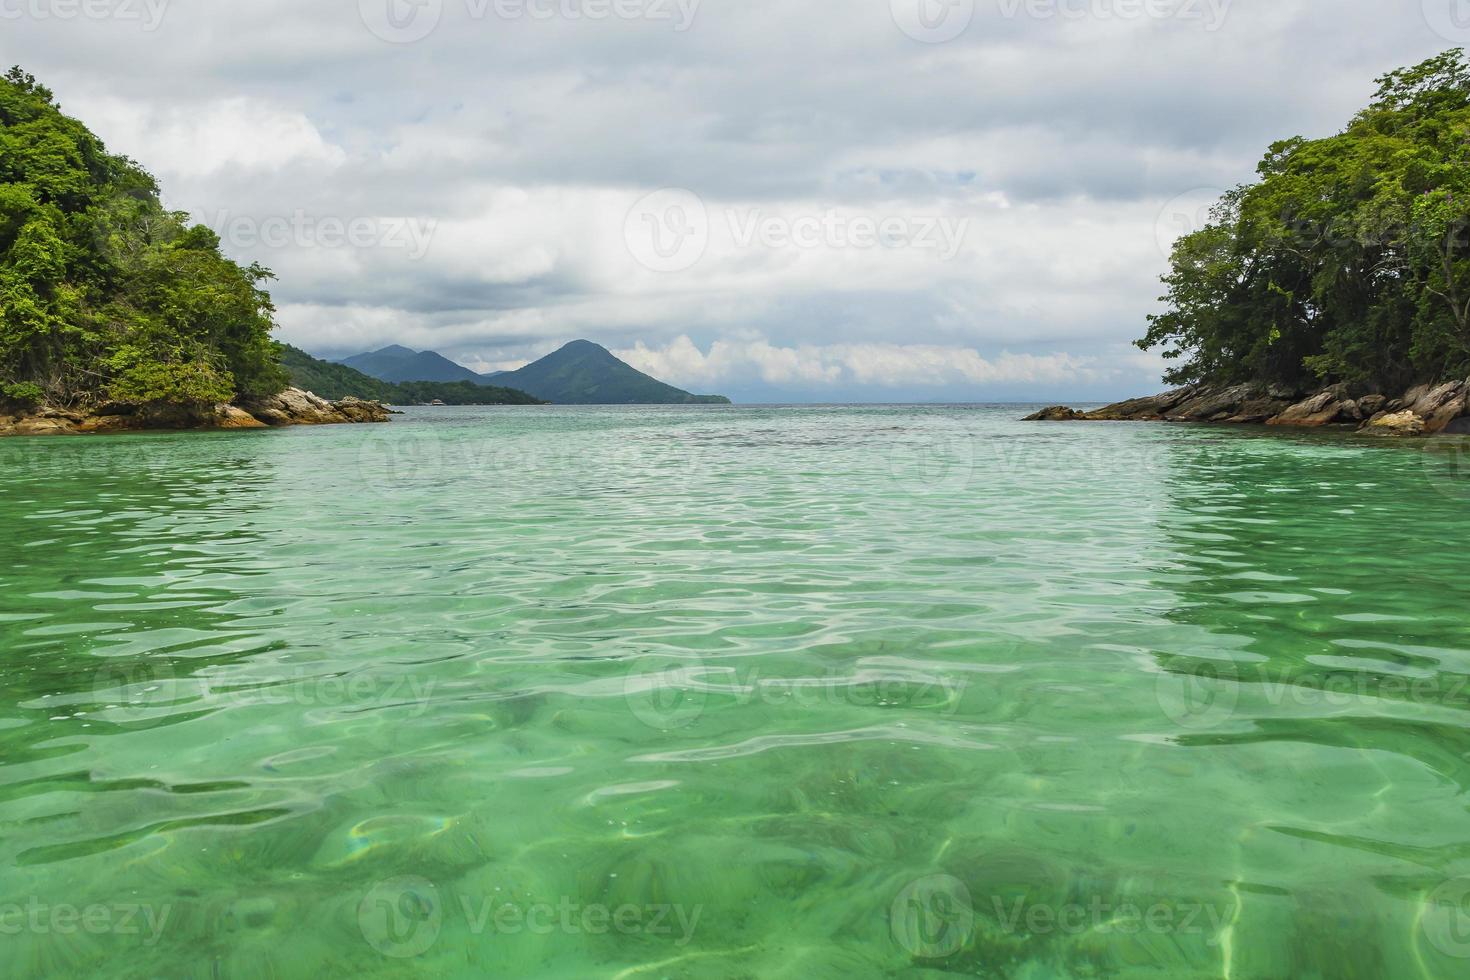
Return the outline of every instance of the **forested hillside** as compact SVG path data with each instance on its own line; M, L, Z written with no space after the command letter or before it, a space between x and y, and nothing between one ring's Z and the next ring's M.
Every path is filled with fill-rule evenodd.
M80 122L63 115L51 92L17 67L0 79L0 398L10 404L87 405L109 400L140 404L209 404L280 391L288 380L271 337L273 305L263 286L272 273L256 264L244 268L222 255L214 232L162 207L156 181L134 161L111 154Z
M1167 377L1173 383L1265 381L1300 387L1348 381L1378 390L1399 390L1417 381L1465 377L1470 371L1470 69L1463 51L1457 50L1382 78L1375 99L1341 133L1324 139L1291 138L1272 145L1258 168L1260 180L1225 195L1208 226L1177 242L1163 313L1154 317L1142 348L1163 348L1165 357L1178 362Z

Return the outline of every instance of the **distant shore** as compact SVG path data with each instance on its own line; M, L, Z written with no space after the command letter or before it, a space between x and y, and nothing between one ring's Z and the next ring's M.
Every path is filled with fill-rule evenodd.
M1443 434L1470 434L1470 379L1416 385L1394 396L1359 386L1341 384L1306 392L1265 384L1216 385L1196 384L1149 397L1128 400L1085 413L1065 406L1053 406L1027 417L1024 421L1148 421L1197 422L1305 427L1353 427L1366 433L1407 437Z
M302 425L380 423L389 421L390 411L382 403L350 397L333 402L297 388L289 388L275 395L210 406L135 406L107 403L93 408L42 407L13 414L0 413L0 437L17 436L72 435L152 431L262 429Z

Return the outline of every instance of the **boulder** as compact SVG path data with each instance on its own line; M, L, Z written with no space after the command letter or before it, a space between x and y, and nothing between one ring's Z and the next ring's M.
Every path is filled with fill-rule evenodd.
M1358 406L1364 417L1372 417L1384 411L1388 404L1388 400L1383 394L1370 394L1357 399Z
M267 428L266 424L244 410L232 405L218 405L216 409L216 417L212 426L222 429L242 429Z
M1363 431L1379 435L1408 436L1419 436L1425 433L1425 422L1420 416L1411 410L1403 410L1396 413L1383 413L1376 416L1363 427Z
M1067 406L1054 406L1042 410L1026 418L1022 421L1075 421L1088 419L1086 415Z
M1406 406L1422 418L1431 419L1443 409L1457 402L1463 407L1466 384L1462 380L1442 384L1434 387L1422 386L1427 389L1415 399L1412 394L1419 392L1420 387L1404 397Z
M1267 421L1267 425L1312 427L1361 421L1364 415L1356 402L1347 396L1346 386L1336 385L1317 393L1291 406Z
M1086 414L1088 420L1110 421L1155 420L1164 418L1166 414L1187 400L1209 390L1203 386L1189 386L1149 397L1127 400Z
M8 430L8 434L25 436L46 435L60 435L73 434L77 431L75 423L68 419L59 417L24 417L11 424Z
M382 423L388 421L391 414L385 406L376 401L370 401L349 396L335 403L335 409L349 421L355 423ZM1074 413L1078 418L1083 417L1078 413Z
M1235 415L1243 404L1259 396L1261 392L1257 386L1247 384L1221 388L1208 388L1199 391L1166 412L1164 417L1174 420L1199 421L1223 421Z

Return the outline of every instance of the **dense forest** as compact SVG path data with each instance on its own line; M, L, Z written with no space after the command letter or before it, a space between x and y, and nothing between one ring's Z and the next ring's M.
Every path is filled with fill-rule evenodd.
M1299 387L1349 381L1389 391L1413 382L1466 376L1470 371L1470 66L1459 49L1381 78L1376 96L1342 133L1322 140L1295 138L1273 144L1258 168L1260 180L1229 193L1218 203L1207 226L1177 242L1167 277L1166 311L1154 317L1140 348L1162 347L1165 358L1179 362L1167 376L1172 383L1265 381Z
M288 380L271 337L273 306L263 286L272 273L256 264L245 268L222 256L216 234L161 206L156 181L132 160L112 154L80 123L63 115L50 91L16 67L0 80L0 400L15 404L81 405L107 400L135 403L205 404L280 391Z

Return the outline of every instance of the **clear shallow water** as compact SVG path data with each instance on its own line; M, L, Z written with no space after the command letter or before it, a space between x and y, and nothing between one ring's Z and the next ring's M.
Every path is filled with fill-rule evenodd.
M1009 408L415 410L388 426L0 443L0 967L8 977L695 977L1294 978L1463 977L1470 969L1470 564L1470 481L1461 446L1382 446L1339 437L1140 425L1026 425Z

